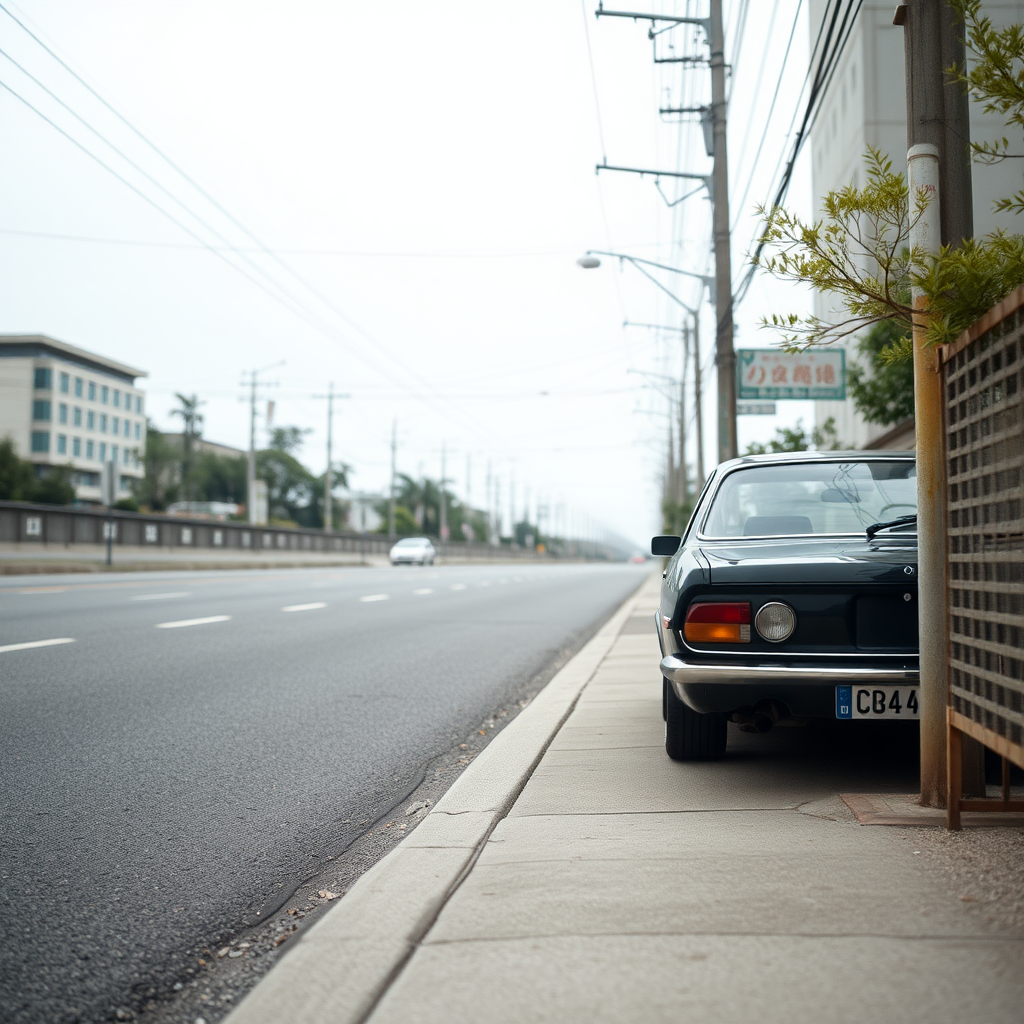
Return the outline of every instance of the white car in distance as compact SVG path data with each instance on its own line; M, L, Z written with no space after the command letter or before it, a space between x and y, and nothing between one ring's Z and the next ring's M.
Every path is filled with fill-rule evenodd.
M389 555L392 565L409 564L433 565L436 554L436 550L430 540L424 537L409 537L398 541L392 548Z

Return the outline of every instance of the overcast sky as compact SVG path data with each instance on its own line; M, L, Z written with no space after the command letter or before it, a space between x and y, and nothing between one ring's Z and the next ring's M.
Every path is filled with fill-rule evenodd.
M699 127L659 117L658 106L698 105L708 97L707 71L654 63L646 24L593 16L594 0L351 3L326 0L0 0L223 207L234 221L188 185L0 10L0 48L85 119L86 127L2 56L0 79L152 200L148 203L8 92L0 89L0 332L41 332L144 369L150 416L158 428L173 429L174 392L199 395L210 440L245 448L249 419L240 384L245 371L285 362L265 374L277 424L310 428L302 458L318 473L326 459L326 386L347 394L335 418L335 454L354 467L354 486L371 491L387 487L391 420L398 419L398 470L438 477L443 444L455 491L483 506L488 462L501 480L505 508L513 475L520 510L527 493L586 515L640 543L660 526L658 506L666 420L659 375L678 370L679 335L623 326L623 320L680 326L680 310L628 264L583 271L574 262L587 248L619 251L709 274L709 202L685 186L622 174L594 174L595 162L708 172ZM729 132L736 278L742 274L756 226L751 207L767 197L806 70L807 32L797 0L726 2L727 56L734 64ZM804 302L781 286L756 283L737 312L737 346L765 347L774 341L755 326L764 312ZM780 403L780 419L741 418L740 447L781 423L812 416L810 403ZM705 54L699 28L680 28L661 38L677 54ZM704 14L705 2L654 0L636 9ZM707 458L714 464L714 374L706 379ZM795 17L794 43L768 132L765 121ZM789 198L800 209L810 208L806 162L802 160ZM700 287L690 279L661 275L691 305ZM168 191L156 187L97 138L98 131ZM713 313L703 306L704 361L712 358Z

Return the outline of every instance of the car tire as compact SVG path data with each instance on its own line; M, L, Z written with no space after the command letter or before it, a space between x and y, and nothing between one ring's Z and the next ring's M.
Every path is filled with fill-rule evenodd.
M727 743L727 721L725 715L720 713L701 714L690 708L677 697L672 686L665 679L664 684L665 729L665 745L668 756L674 761L716 760L724 756Z

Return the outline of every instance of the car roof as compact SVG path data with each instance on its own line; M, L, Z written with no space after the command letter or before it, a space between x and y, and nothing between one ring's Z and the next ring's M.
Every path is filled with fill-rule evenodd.
M724 471L740 466L782 464L798 462L890 460L894 459L914 461L917 453L911 451L868 450L843 450L839 451L809 451L770 453L761 455L747 455L721 463L717 469Z

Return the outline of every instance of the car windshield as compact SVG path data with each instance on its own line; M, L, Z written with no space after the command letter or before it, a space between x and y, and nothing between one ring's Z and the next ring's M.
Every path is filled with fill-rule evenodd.
M408 538L399 541L396 546L404 548L421 547L425 546L428 542L425 538Z
M914 461L904 459L885 461L814 462L757 466L739 469L726 476L715 495L701 534L713 538L821 534L862 534L869 525L890 521L917 511L916 468Z

